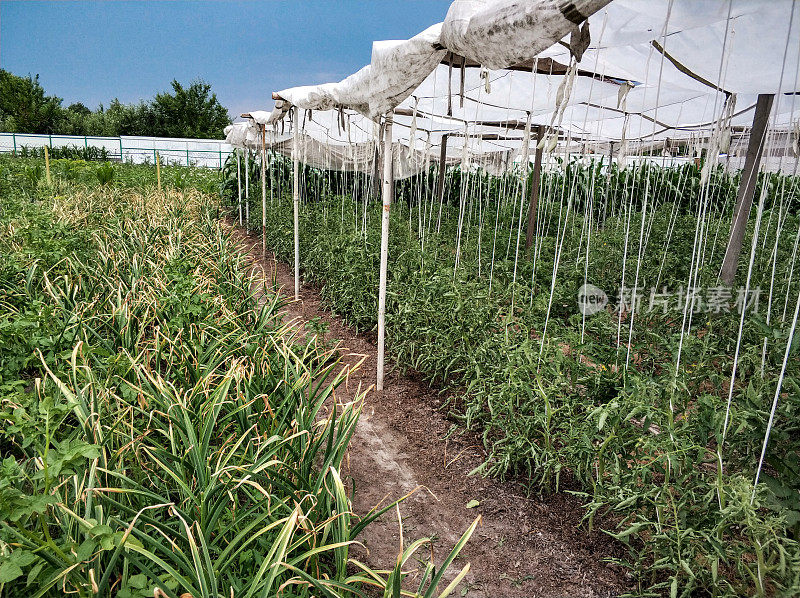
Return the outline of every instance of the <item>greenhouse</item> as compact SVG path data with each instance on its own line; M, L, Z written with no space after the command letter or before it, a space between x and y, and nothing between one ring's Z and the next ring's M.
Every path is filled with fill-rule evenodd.
M794 2L614 2L453 2L445 20L408 40L374 42L371 63L340 82L277 90L273 111L253 110L229 128L227 140L237 151L236 185L244 174L245 195L232 188L229 198L252 230L260 227L263 248L294 264L296 300L303 280L320 284L333 309L359 328L377 326L377 390L384 386L386 350L397 366L460 389L457 401L467 425L480 429L490 455L479 471L501 476L524 475L534 487L558 487L561 475L574 477L586 493L590 515L609 508L622 518L615 536L630 544L634 569L670 571L673 595L716 586L720 593L745 591L737 582L797 578L788 560L800 519L793 377L798 300L795 267L800 229L796 214L798 146L798 26ZM247 179L251 163L263 164L259 190ZM770 547L750 563L748 546ZM746 510L755 525L734 531ZM786 527L766 529L781 517Z
M0 303L8 313L0 327L7 363L0 369L3 467L0 483L0 595L186 598L324 597L800 596L800 4L792 0L454 0L443 19L407 39L372 41L371 62L341 80L278 88L235 116L223 139L3 134L0 228ZM111 160L95 169L88 161L51 158L79 138ZM275 63L270 80L299 80ZM34 150L19 157L18 139Z

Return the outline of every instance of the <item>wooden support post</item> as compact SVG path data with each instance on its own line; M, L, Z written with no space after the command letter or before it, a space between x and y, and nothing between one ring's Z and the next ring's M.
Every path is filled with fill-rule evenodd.
M390 211L392 199L393 179L392 136L392 114L388 113L386 119L383 134L383 167L382 198L383 204L381 226L380 266L379 276L378 321L377 377L376 386L378 391L382 391L384 386L385 338L385 321L388 254Z
M532 247L536 224L540 186L543 149L541 142L544 137L545 126L539 125L537 128L535 159L529 198L529 210L526 237L526 251Z
M759 94L758 97L746 155L735 206L730 236L719 277L720 281L729 286L733 284L738 264L748 220L751 208L766 136L768 122L775 94ZM716 159L716 156L707 155L706 160Z
M262 141L261 164L261 175L262 197L262 257L266 258L266 144L265 140L266 134L266 127L264 123L262 126Z
M161 179L160 172L160 155L155 151L155 161L157 180L157 184L159 195L162 191Z
M295 108L294 136L292 149L293 167L293 213L294 235L294 289L296 301L300 299L300 257L299 234L299 212L300 190L299 159L299 143L300 139L299 130L299 118Z
M465 87L465 76L466 58L462 56L460 70L459 95L460 99L459 103L459 107L463 109L464 105Z
M46 166L46 177L47 185L50 187L52 183L50 170L49 151L47 146L44 146L44 154Z
M440 204L443 199L445 176L445 170L447 146L448 135L444 134L441 139L441 143L438 178L436 196Z
M448 64L448 88L447 92L448 96L447 113L448 116L452 116L452 81L453 59L453 55L451 52Z
M241 173L241 168L240 151L238 147L234 151L236 152L237 168L238 201L238 208L239 222L240 228L243 224L242 201Z

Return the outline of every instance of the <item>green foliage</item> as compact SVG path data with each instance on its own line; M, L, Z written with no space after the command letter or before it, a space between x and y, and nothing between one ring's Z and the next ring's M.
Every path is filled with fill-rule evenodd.
M0 189L6 188L11 192L26 195L37 195L38 181L44 178L44 160L40 158L34 159L8 156L0 157L0 171L6 172L6 177L0 181ZM99 183L96 164L82 159L51 158L51 170L55 191L63 193L73 193L94 187ZM196 189L210 195L217 196L219 192L219 172L213 169L199 168L190 168L172 165L161 165L162 182L168 186L182 190ZM111 163L113 174L108 186L131 189L135 189L144 194L157 186L155 167L151 164Z
M61 103L61 98L45 95L45 91L39 82L38 75L24 78L16 76L0 68L0 129L7 132L52 133L58 133L62 114Z
M150 105L154 122L152 132L146 134L153 136L199 138L219 138L224 136L223 131L230 122L227 111L218 101L216 95L211 92L211 85L201 80L192 82L188 87L182 86L176 79L171 82L173 93L158 93Z
M109 158L107 149L105 147L85 146L76 146L65 146L48 148L49 156L52 159L62 159L92 161L107 161ZM22 158L44 158L44 147L29 147L23 145L16 150L17 155Z
M407 574L396 570L390 579L352 560L348 551L365 527L394 504L362 518L354 516L339 471L360 412L360 402L336 404L333 394L344 374L335 375L336 358L312 339L302 340L282 323L280 296L254 279L249 264L217 220L214 199L190 186L203 183L203 173L182 173L186 189L156 194L152 174L142 167L118 166L114 183L97 188L94 166L79 162L54 162L56 193L31 186L21 172L27 161L3 158L0 185L0 389L0 593L5 596L153 596L215 598L222 596L362 596L367 585L383 590ZM425 596L439 595L440 576L425 585ZM445 559L448 564L460 552L463 541Z
M401 366L418 371L453 395L449 405L455 418L481 433L490 458L474 472L526 480L532 491L570 490L585 498L587 526L601 525L627 548L630 556L622 564L634 573L641 593L689 596L796 595L800 590L800 497L799 362L791 357L760 484L755 490L752 483L788 332L788 323L775 315L767 327L762 296L761 312L746 317L729 431L718 463L738 318L737 311L696 314L693 328L683 338L681 364L676 370L675 357L681 337L681 313L639 310L631 335L630 367L626 370L629 315L603 311L583 320L576 301L589 257L588 281L612 293L621 285L622 264L627 262L628 286L638 265L640 287L677 290L688 280L698 212L707 198L709 239L698 283L705 290L715 286L739 178L715 170L704 195L695 165L666 170L650 164L622 170L572 162L544 175L537 250L514 260L520 213L520 178L448 171L444 206L430 200L436 173L396 184L396 202L391 210L387 310L387 349ZM368 195L368 176L318 172L302 183L306 197L299 222L303 279L319 284L329 306L361 331L376 325L381 206ZM788 281L797 229L798 179L763 174L760 183L768 194L758 245L768 249L756 259L751 286L774 290L775 303L798 296L798 278ZM278 179L271 179L267 209L267 244L282 260L293 260L292 203L286 187L278 194ZM460 266L455 268L457 228L462 200L464 211ZM637 264L638 232L645 218L644 260ZM593 214L591 246L586 248L585 213ZM255 201L250 210L254 226L260 224L261 211ZM777 258L775 279L769 257L774 246ZM751 247L752 221L744 245Z
M164 137L200 138L218 139L224 137L224 129L230 122L226 109L220 104L209 83L198 79L185 86L174 79L171 84L172 92L160 92L150 101L127 105L114 98L106 109L101 105L94 112L79 102L63 108L61 98L46 95L36 76L19 77L0 68L0 128L3 132L106 136L133 135ZM64 154L58 157L80 158L88 160L97 158Z
M98 180L101 185L106 185L110 184L113 179L114 173L114 169L110 162L106 162L97 167L95 173Z

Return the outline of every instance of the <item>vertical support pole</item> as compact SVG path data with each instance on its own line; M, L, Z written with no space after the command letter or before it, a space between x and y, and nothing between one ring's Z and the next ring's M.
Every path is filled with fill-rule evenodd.
M219 169L222 170L222 157L221 146L222 145L218 146L219 154Z
M447 113L448 116L452 116L452 80L453 60L453 56L452 51L449 55L448 68L448 87L447 92L448 96Z
M266 127L264 123L262 126L262 142L261 165L262 206L262 257L266 258L266 143L265 139L266 135Z
M238 206L239 224L240 228L243 224L242 203L241 171L241 166L240 151L238 147L234 151L236 152L237 168L238 201Z
M378 181L381 174L381 155L380 151L381 143L381 139L379 136L378 138L375 149L373 154L372 185L370 196L377 198L379 193L378 188Z
M187 167L191 166L190 165L189 146L187 141L186 148L186 157Z
M464 107L465 83L465 77L466 57L461 56L461 60L460 71L459 94L460 99L459 103L459 107L462 108Z
M123 151L122 140L120 136L119 140L120 152L120 161L122 164L123 160Z
M46 179L48 187L52 184L50 169L49 152L47 146L44 146L44 154L46 166Z
M250 205L249 200L249 192L250 172L249 165L250 153L250 149L247 147L245 157L245 215L246 229L249 234L249 227L250 223L249 212Z
M775 94L759 94L756 105L755 112L736 201L730 235L719 277L722 282L729 286L733 284L744 239L745 231L751 208L766 136L768 122ZM706 159L715 159L717 156L707 156Z
M12 133L13 147L13 154L16 155L16 140L15 133Z
M299 208L300 192L299 159L299 142L300 138L299 131L299 116L295 107L294 113L292 155L293 165L293 212L294 246L294 272L295 300L300 300L300 259L299 236Z
M439 203L441 203L443 199L445 174L445 168L447 147L448 135L444 134L441 139L441 144L438 176L436 196Z
M383 203L381 227L380 265L379 280L378 313L377 381L376 386L378 391L383 391L384 383L386 294L387 278L390 211L392 199L393 179L392 134L392 112L386 115L383 143L383 165L382 198Z
M526 237L526 251L532 247L536 226L536 222L538 207L538 203L540 188L543 149L540 145L543 138L545 127L540 124L537 129L535 159L529 198L529 210Z
M155 152L155 162L157 178L158 191L160 195L162 191L161 181L160 170L160 157L158 153L159 152Z

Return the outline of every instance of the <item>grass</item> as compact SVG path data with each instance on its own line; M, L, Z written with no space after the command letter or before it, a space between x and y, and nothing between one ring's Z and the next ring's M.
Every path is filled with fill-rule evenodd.
M371 590L398 597L405 571L375 571L351 558L350 549L363 529L384 510L360 518L352 514L340 467L360 412L360 402L336 404L332 392L342 380L331 352L285 326L279 314L282 299L255 276L218 220L217 175L202 170L165 168L166 193L157 193L152 167L95 166L81 161L53 160L53 186L47 187L39 161L0 159L0 344L3 348L0 413L0 595L152 597L359 596ZM440 576L475 529L473 525L439 569L430 565L418 596L446 596ZM409 556L426 542L422 540L407 547Z

